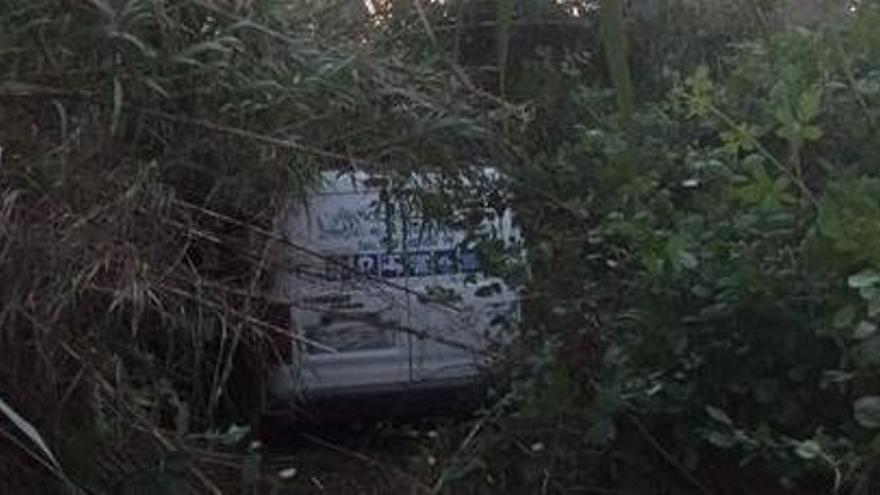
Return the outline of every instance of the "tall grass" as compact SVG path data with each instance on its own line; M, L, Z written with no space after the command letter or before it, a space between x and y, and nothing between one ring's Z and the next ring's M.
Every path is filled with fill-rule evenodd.
M454 167L493 149L492 123L484 117L496 105L467 90L468 85L429 64L404 64L400 53L376 52L361 35L324 37L307 18L297 18L290 2L212 2L205 0L5 0L0 8L0 241L0 397L37 429L73 484L92 492L153 488L155 492L221 490L204 465L196 434L250 419L265 399L260 375L272 356L269 337L282 330L266 321L272 301L268 288L277 264L273 257L273 218L289 193L307 187L316 170L326 166L398 168L416 164ZM24 450L27 440L2 416L6 441L0 439L0 492L63 489L44 467L45 453Z

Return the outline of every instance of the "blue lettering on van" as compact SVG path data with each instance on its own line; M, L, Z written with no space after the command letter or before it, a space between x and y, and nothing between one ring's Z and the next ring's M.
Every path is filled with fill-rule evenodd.
M358 254L354 256L354 261L353 265L356 271L361 274L375 276L379 275L379 255L375 254L363 253L365 254Z
M446 275L456 273L457 263L455 251L451 250L439 250L434 252L434 266L436 275Z
M380 256L381 264L381 268L380 273L382 278L397 278L405 275L405 270L404 255L391 253L389 254L384 254Z
M439 249L441 250L426 250L404 253L397 252L387 253L359 253L352 255L332 256L325 260L324 277L329 280L347 280L359 275L389 279L408 277L418 278L422 277L451 275L459 273L469 274L479 272L481 267L477 253L471 250Z
M410 253L407 258L407 275L418 278L433 275L432 256L430 251L422 251L420 252Z

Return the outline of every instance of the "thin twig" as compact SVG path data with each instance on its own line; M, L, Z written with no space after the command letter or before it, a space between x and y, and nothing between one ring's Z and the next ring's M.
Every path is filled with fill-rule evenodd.
M431 44L435 49L438 47L438 43L437 38L434 33L433 29L420 0L413 0L412 4L414 4L421 23L429 40Z
M133 407L130 404L122 403L128 407L128 413L136 420L143 424L142 430L150 434L166 451L173 452L181 451L181 449L165 437L158 428L154 427L152 422L146 419ZM194 465L190 465L188 470L195 476L208 492L214 495L223 495L223 492L210 479L204 472ZM103 378L99 376L98 379L102 387L114 394L117 390L108 382Z
M276 241L286 246L321 260L349 273L355 273L360 277L408 294L414 295L426 302L439 305L456 312L461 311L459 307L445 300L409 288L403 285L372 275L363 273L348 265L329 256L294 242L274 232L259 227L252 224L209 209L178 199L173 199L174 203L189 209L197 211L203 214L230 224L248 229L252 232Z
M799 188L803 195L814 207L818 205L817 201L811 190L807 187L803 180L781 162L754 136L749 136L749 141L758 151L763 156ZM710 103L705 107L732 130L737 130L739 126L727 115L714 105Z
M308 433L302 433L304 438L315 444L360 461L370 466L390 471L397 476L408 480L414 488L420 489L422 493L431 493L431 489L418 479L411 475L395 467L386 464L360 452L349 449Z
M242 128L215 123L207 120L191 118L145 108L127 106L133 110L143 114L186 125L201 127L216 132L235 136L284 148L305 152L313 155L353 164L370 165L374 162L355 158L351 156L315 148L300 144L292 140L276 138Z
M283 328L259 319L255 317L228 307L225 307L220 304L184 290L166 285L160 285L159 288L167 292L177 296L192 300L210 309L221 312L227 313L255 326L289 338L300 343L316 347L331 353L337 353L337 350L321 343L310 339L300 334L292 332L291 329ZM101 286L94 284L90 284L86 287L96 291L115 295L117 291L114 288Z
M673 468L685 481L704 495L711 495L712 492L700 481L695 477L664 448L640 421L639 419L632 414L625 414L624 417L634 426L637 431L643 438L662 458L665 462Z

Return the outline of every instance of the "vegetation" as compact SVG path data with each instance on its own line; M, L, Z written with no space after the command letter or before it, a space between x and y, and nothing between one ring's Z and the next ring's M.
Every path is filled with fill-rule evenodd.
M619 473L608 483L638 493L661 493L658 483L675 493L750 493L769 483L823 493L873 493L876 433L872 419L876 389L873 345L876 311L871 309L875 269L872 242L877 134L877 11L865 8L846 22L816 30L794 29L742 41L709 60L664 62L674 67L693 65L695 70L682 76L671 73L669 96L656 100L646 91L630 132L615 118L613 96L576 71L568 101L584 117L558 149L541 151L520 170L529 215L536 288L530 293L547 297L533 312L535 337L546 350L537 379L515 392L524 406L497 421L500 429L517 435L488 436L476 459L489 458L478 471L515 476L509 483L536 493L549 483L559 491L601 486L597 473ZM518 459L511 466L498 459Z
M874 2L840 2L817 16L775 0L631 2L549 2L518 0L394 3L370 16L302 2L211 2L199 0L91 0L83 2L7 0L0 10L0 281L0 401L3 492L69 491L139 493L254 491L261 455L231 424L253 424L265 398L256 386L283 330L271 323L272 220L289 191L307 188L316 170L328 164L396 171L416 166L463 171L477 158L504 162L528 245L531 278L522 330L494 404L477 416L405 443L415 456L394 455L409 491L440 493L874 493L879 489L880 243L880 7ZM261 485L276 494L282 489L275 477ZM463 200L451 182L450 199Z
M152 0L65 2L21 0L0 5L2 77L0 91L2 165L0 169L0 304L2 400L38 429L59 460L52 473L86 491L130 491L152 486L161 494L188 486L216 490L197 450L211 447L213 436L234 422L247 424L261 409L263 364L271 361L271 341L288 330L272 325L267 275L274 268L272 221L286 193L304 186L319 165L379 167L427 161L452 166L479 153L492 153L490 112L505 110L465 89L454 77L427 64L402 63L394 51L378 52L356 38L340 41L318 37L307 28L311 18L289 17L281 6L263 2L241 14L209 2ZM3 456L19 460L2 466L4 483L38 483L7 487L14 492L41 492L53 483L39 465L47 459L24 434L4 430L7 438L19 443L34 459L14 455L20 449L3 442Z

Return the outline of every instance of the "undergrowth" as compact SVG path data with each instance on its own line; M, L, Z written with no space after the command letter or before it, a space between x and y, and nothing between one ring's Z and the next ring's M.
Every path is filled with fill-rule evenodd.
M365 22L336 22L315 3L219 2L203 0L8 0L0 6L0 350L0 404L4 419L0 492L86 491L91 493L280 492L279 478L260 479L261 465L284 471L288 458L268 460L240 426L253 423L266 398L261 385L280 338L301 338L272 323L275 308L298 304L271 297L271 274L279 269L274 219L291 193L307 189L321 168L463 170L479 159L519 158L505 165L526 239L531 273L521 337L510 355L493 403L473 419L415 435L409 460L393 454L394 490L433 493L873 493L877 491L880 340L880 244L877 157L880 152L880 14L870 1L853 2L830 24L791 25L776 2L742 2L716 10L678 1L632 22L636 109L623 120L594 45L596 12L576 2L556 2L542 25L540 3L505 0L464 15L463 3L394 5ZM327 444L345 461L377 466L379 457ZM323 485L301 464L299 481L321 491ZM654 19L676 19L674 30ZM485 49L500 39L504 49Z
M666 72L645 83L631 128L622 128L612 94L570 55L557 75L569 92L557 95L579 119L554 149L536 141L532 160L516 172L521 218L528 233L533 277L525 337L531 374L516 382L507 399L516 404L508 413L484 417L480 435L450 465L459 486L522 493L875 493L877 481L877 298L877 154L880 87L877 83L880 12L866 5L844 20L809 28L781 26L722 43L725 51L691 56L686 50L657 62ZM661 38L638 42L675 45ZM686 29L687 17L675 29Z
M229 426L251 424L265 400L263 371L274 361L274 344L289 331L272 323L272 309L279 304L269 293L271 273L279 269L274 221L288 194L308 187L316 171L324 167L393 169L429 162L435 167L453 167L477 153L492 154L491 120L484 111L498 106L469 91L463 81L428 64L403 64L396 53L372 49L366 27L354 24L344 35L323 36L312 29L317 17L278 2L219 3L197 0L92 0L81 2L10 0L0 6L0 291L0 398L28 423L4 429L2 479L2 492L39 492L67 487L98 493L169 493L184 490L233 492L211 475L213 452L225 452L221 440L240 437ZM248 455L227 453L227 461L244 465ZM49 451L58 459L44 469Z

